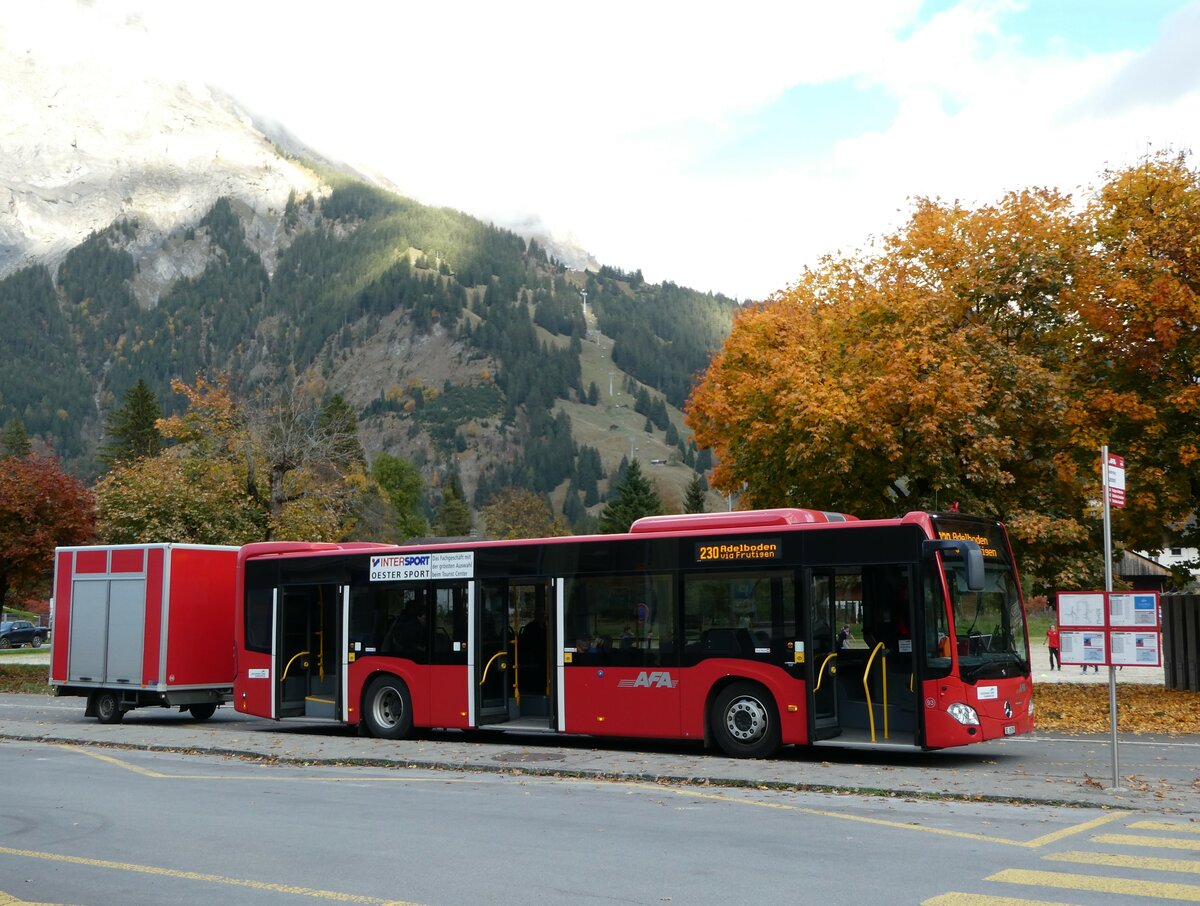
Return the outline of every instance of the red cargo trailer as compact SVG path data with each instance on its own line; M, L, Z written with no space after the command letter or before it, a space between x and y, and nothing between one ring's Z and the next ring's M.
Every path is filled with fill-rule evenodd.
M86 714L108 724L120 721L127 710L147 706L176 707L201 720L210 718L220 704L231 701L234 670L233 624L238 547L156 543L148 544L57 548L55 557L54 602L50 683L56 695L87 697Z

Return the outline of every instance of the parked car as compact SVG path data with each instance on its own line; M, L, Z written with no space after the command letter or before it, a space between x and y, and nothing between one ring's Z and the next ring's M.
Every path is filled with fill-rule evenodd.
M18 620L0 622L0 649L6 649L20 647L28 644L35 648L40 648L47 639L49 631L47 627L35 625L29 621Z

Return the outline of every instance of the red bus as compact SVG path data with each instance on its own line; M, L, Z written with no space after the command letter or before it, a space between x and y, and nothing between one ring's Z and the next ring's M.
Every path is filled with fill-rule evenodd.
M394 546L282 542L246 545L239 556L234 701L239 712L270 718L314 718L359 725L376 738L404 738L414 728L458 728L704 741L735 757L766 757L785 744L936 749L1024 733L1033 728L1028 632L1013 556L1002 524L957 514L910 513L902 518L869 521L811 510L785 509L641 519L624 535Z

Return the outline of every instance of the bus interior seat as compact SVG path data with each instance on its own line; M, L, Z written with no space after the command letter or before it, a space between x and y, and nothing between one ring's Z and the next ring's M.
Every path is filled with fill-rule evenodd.
M739 656L751 654L754 646L749 631L745 629L716 628L704 631L701 636L701 651L708 656Z

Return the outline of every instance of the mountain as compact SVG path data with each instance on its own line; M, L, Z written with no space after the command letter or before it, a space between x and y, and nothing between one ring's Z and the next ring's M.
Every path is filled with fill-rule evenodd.
M95 455L106 416L138 379L146 380L169 413L183 402L168 390L171 378L227 370L244 394L307 372L354 406L368 455L384 450L416 461L432 486L453 471L478 506L508 483L546 493L576 523L597 506L605 482L631 454L651 463L668 502L680 501L697 459L679 412L693 380L729 330L735 301L604 267L585 272L567 267L588 257L448 209L423 206L276 133L273 141L232 101L200 87L132 79L18 56L5 49L0 55L3 101L23 113L4 124L6 154L0 157L0 319L0 424L14 417L83 476L99 472Z

